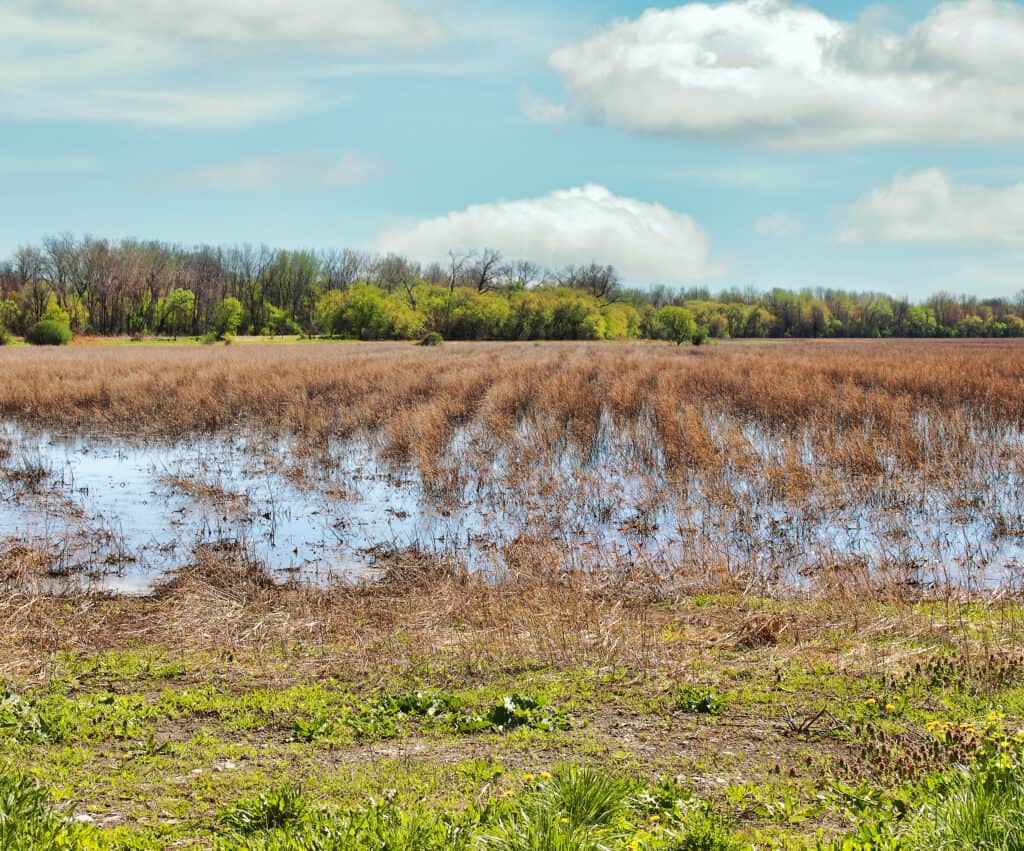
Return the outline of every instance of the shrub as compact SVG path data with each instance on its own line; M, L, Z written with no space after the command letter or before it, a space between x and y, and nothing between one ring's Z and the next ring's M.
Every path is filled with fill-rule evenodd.
M57 346L64 345L71 341L73 335L68 324L55 320L41 320L28 329L25 339L31 344Z
M0 346L9 345L12 341L12 336L8 330L2 325L0 325Z
M437 332L430 332L419 343L420 346L441 346L444 342L443 336Z
M692 341L693 345L698 346L704 345L708 341L709 335L708 330L702 326L699 326L692 336Z

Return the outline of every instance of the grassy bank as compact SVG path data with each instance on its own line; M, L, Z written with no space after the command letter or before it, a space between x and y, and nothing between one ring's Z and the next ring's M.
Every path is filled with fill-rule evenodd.
M1014 602L906 600L896 590L870 599L775 601L723 594L686 598L653 594L638 585L609 588L594 578L526 575L492 585L450 570L434 574L399 566L378 585L329 591L281 587L229 564L207 562L187 571L153 598L127 599L4 595L2 615L0 730L4 756L0 809L36 811L0 828L0 848L624 848L917 848L949 807L974 795L1017 796L1018 727L1024 719L1024 657L1019 650L1024 611ZM18 829L65 833L64 844L32 845ZM8 546L2 563L9 576L29 555Z

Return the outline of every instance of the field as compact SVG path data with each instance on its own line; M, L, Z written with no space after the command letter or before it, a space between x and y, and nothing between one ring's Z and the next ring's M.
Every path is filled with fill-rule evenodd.
M97 346L0 349L0 848L443 849L1017 848L1024 839L1024 665L1020 579L1024 558L1024 346L1014 341L739 342L699 348L663 344L323 344L296 346Z

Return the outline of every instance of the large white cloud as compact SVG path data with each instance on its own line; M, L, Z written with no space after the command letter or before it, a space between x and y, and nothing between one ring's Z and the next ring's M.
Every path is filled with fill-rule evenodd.
M876 188L859 199L849 208L845 225L837 234L839 241L856 243L871 242L972 242L1024 246L1024 182L995 188L972 184L957 184L942 170L933 169L898 177L886 186Z
M1024 6L1009 0L964 0L942 4L904 33L888 32L874 16L854 23L833 19L813 9L776 0L741 0L714 5L695 3L664 10L649 10L636 19L619 22L583 41L557 50L549 61L564 80L574 111L635 132L729 138L744 142L803 148L893 142L1024 139Z
M429 219L383 233L377 242L382 250L395 251L428 261L444 258L448 251L465 252L487 247L499 249L506 257L528 259L551 268L593 262L614 264L626 279L635 282L668 283L698 278L708 273L708 236L691 217L658 204L616 196L606 188L594 184L555 192L540 198L475 205L442 217Z

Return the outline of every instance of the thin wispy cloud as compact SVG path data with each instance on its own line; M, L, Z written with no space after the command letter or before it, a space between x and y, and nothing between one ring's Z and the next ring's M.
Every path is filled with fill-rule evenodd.
M857 200L846 212L846 223L837 233L838 241L850 243L887 242L898 243L923 242L982 243L1024 246L1024 182L997 187L953 182L941 169L930 169L917 173L898 176L890 184L874 189Z
M803 231L803 224L798 218L788 211L782 210L757 218L754 223L754 231L759 235L776 239L793 239L801 235Z
M229 0L43 0L13 0L0 8L0 118L27 120L80 120L137 123L171 128L224 129L280 119L315 111L332 100L317 87L309 66L345 58L384 61L433 48L447 38L443 23L403 0L313 0L298 5L280 0L243 3ZM202 84L192 81L204 69Z
M298 191L322 191L358 186L364 184L387 170L385 163L356 154L348 154L334 158L312 153L292 153L274 156L251 157L233 162L200 168L152 181L154 188L180 190L212 190L222 192L261 192L281 190Z

